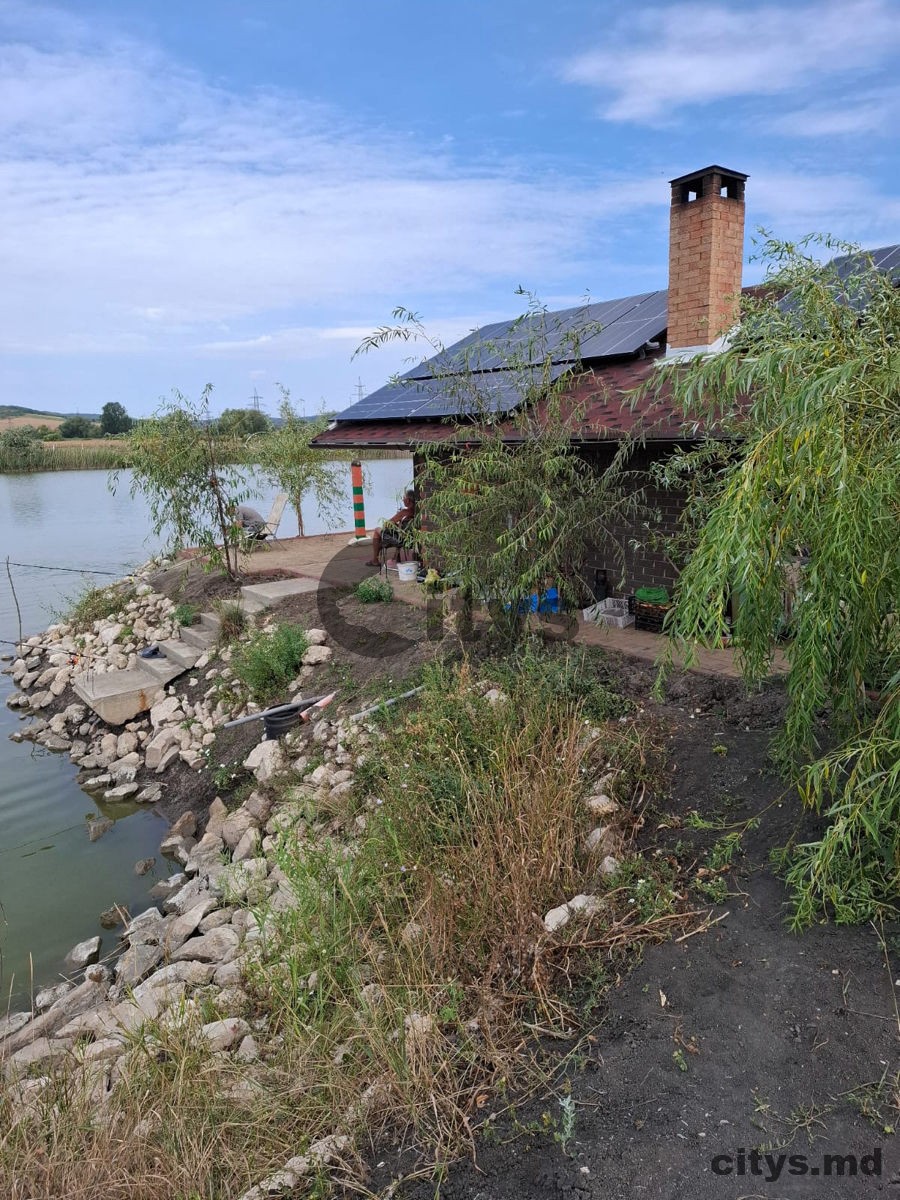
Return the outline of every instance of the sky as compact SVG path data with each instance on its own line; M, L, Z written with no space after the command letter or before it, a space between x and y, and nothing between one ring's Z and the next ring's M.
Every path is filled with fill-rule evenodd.
M303 412L342 409L429 349L397 344L353 357L362 340L402 306L419 314L430 336L448 344L478 325L522 312L521 287L554 308L667 286L668 179L714 162L748 174L746 283L761 277L752 242L759 227L787 239L819 231L872 248L900 240L900 171L898 167L900 0L623 2L574 0L274 0L0 0L0 403L87 413L118 400L134 415L150 414L174 388L195 398L211 382L213 412L246 405L254 394L274 414L282 384Z

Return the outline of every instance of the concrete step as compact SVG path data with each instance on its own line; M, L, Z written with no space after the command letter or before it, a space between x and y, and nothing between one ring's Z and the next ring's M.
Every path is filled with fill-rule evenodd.
M322 584L319 580L298 577L269 583L246 585L241 588L242 605L247 612L252 614L263 611L284 598L292 595L305 594L317 591Z
M217 635L219 634L221 627L221 622L220 618L217 614L210 612L201 612L199 618L199 622L202 628L209 630Z
M164 671L158 675L150 672L141 667L112 671L100 674L90 671L83 672L73 677L71 683L75 693L109 725L122 725L149 709L164 696L164 685L182 672L183 668L170 665L167 678Z
M191 647L195 647L201 652L209 650L215 645L217 638L216 633L202 626L182 626L180 631L181 641Z
M180 665L183 670L189 670L195 665L202 652L196 647L187 645L183 640L169 639L158 644L165 658L163 661L167 661L174 665ZM160 661L151 659L145 661L142 665L147 666Z
M183 673L186 668L161 655L158 657L141 660L141 669L145 671L161 682L167 683Z

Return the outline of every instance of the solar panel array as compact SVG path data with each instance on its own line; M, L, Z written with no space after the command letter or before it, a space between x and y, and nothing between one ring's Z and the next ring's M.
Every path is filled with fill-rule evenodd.
M338 416L336 420L370 421L390 419L435 418L450 416L479 416L512 412L531 396L533 389L553 382L569 369L569 364L554 364L547 370L500 371L424 379L403 378L391 382L366 397Z
M516 320L484 326L337 415L337 421L369 421L390 419L433 418L511 412L530 398L533 389L554 381L581 361L629 355L660 336L667 327L667 291L661 290L553 312L530 313ZM900 282L900 244L866 252L876 267ZM835 259L832 265L842 279L847 277L861 262L860 254ZM853 302L862 306L866 299L861 293ZM792 301L788 295L780 303L789 309Z
M665 330L667 319L667 292L659 291L552 312L529 313L518 319L484 326L337 415L337 420L365 421L511 412L527 399L532 388L554 381L580 361L633 353Z

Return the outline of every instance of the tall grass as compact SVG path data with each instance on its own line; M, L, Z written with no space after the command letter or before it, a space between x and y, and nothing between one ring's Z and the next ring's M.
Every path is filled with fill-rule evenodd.
M624 888L600 874L584 839L591 823L583 798L612 760L620 770L616 793L625 805L621 831L628 836L628 801L647 768L647 744L635 728L614 720L595 726L584 715L590 696L609 714L622 708L575 659L561 669L548 658L526 654L497 672L433 665L415 711L385 713L385 739L340 800L291 785L283 815L296 821L279 840L280 904L257 914L265 934L247 978L246 1016L264 1018L255 1027L263 1062L248 1067L204 1050L198 1024L217 1015L212 998L149 1027L117 1069L119 1083L108 1093L100 1067L94 1081L103 1107L61 1070L42 1091L25 1089L15 1104L0 1095L0 1194L14 1200L89 1200L176 1200L236 1196L327 1133L346 1132L363 1147L400 1140L438 1168L470 1143L484 1111L504 1104L512 1088L547 1078L534 1031L570 1031L578 1025L572 985L628 943L662 935L667 918L644 922ZM550 937L542 926L543 912L586 890L599 895L601 911ZM484 693L500 680L508 697L491 704Z

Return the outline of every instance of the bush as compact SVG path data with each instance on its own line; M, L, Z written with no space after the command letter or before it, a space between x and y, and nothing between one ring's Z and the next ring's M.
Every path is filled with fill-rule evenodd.
M29 429L11 429L0 434L0 470L12 472L20 471L25 472L43 469L46 457L42 444Z
M258 631L251 635L250 639L236 648L230 665L235 676L256 703L267 705L278 699L288 684L296 675L309 644L304 630L297 625L281 624L271 633Z
M377 576L362 580L355 589L356 598L362 603L392 602L393 598L393 591L389 582Z
M117 584L107 588L87 587L75 601L64 616L67 621L72 624L76 631L87 631L97 620L105 620L122 611L135 595L133 587L127 584Z
M198 607L191 603L181 603L176 606L173 613L175 621L182 626L191 626L197 623L200 613Z

